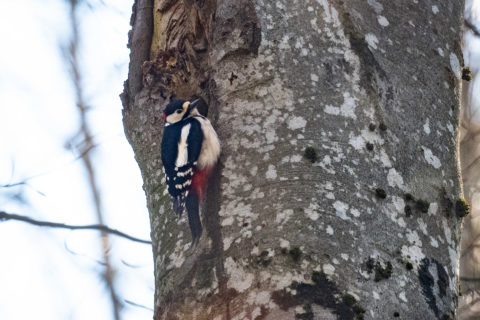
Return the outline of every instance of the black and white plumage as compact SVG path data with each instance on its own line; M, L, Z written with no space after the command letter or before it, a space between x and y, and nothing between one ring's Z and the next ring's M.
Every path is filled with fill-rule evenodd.
M201 115L196 108L197 100L192 102L181 100L176 100L168 104L164 112L165 128L162 143L162 160L169 192L172 198L174 212L180 215L186 210L192 235L192 242L196 243L201 235L202 229L199 212L199 205L206 188L210 174L217 161L220 154L220 144L216 133L207 118Z

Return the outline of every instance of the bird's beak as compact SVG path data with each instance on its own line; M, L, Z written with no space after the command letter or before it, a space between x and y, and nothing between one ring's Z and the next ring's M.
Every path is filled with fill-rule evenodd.
M191 108L195 107L195 106L200 100L200 98L196 99L194 101L190 102L189 106L190 110Z
M187 115L191 110L195 108L195 105L200 101L199 97L198 99L193 100L195 101L190 102L186 110Z

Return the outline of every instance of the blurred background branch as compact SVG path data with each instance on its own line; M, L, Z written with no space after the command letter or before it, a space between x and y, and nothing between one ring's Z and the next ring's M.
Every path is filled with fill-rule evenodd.
M96 230L115 235L132 241L152 245L151 241L140 239L129 235L125 233L115 229L109 228L108 226L100 224L94 225L69 225L67 224L36 220L26 216L15 214L7 213L3 211L0 211L0 221L5 221L12 220L25 222L34 225L43 227L60 228L74 230Z
M99 225L105 225L101 197L95 174L90 152L95 146L90 130L87 118L87 113L89 109L85 101L79 60L79 47L80 43L79 26L77 15L79 0L67 0L70 5L70 10L71 36L69 44L69 57L68 61L70 68L72 81L74 88L76 99L76 104L80 117L80 130L78 135L83 137L83 142L79 147L81 159L87 172L88 180L94 204L97 221ZM100 238L103 256L103 260L104 270L102 276L109 292L112 305L112 310L115 320L121 320L120 313L122 306L115 288L115 270L110 260L110 246L108 232L104 229L100 229L101 234Z
M464 57L465 69L469 69L474 77L464 78L462 85L462 107L460 111L460 153L464 195L471 206L471 214L464 219L462 234L462 240L460 258L460 273L458 318L464 320L479 319L480 315L480 261L479 257L480 251L480 227L479 222L480 210L480 108L478 72L480 68L480 44L479 21L478 16L480 12L479 2L474 0L466 0L465 7Z

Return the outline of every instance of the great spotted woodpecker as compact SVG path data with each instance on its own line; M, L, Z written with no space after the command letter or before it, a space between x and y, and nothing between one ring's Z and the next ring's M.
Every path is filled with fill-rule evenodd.
M180 216L186 209L190 228L192 235L192 243L196 243L202 234L202 227L199 212L199 206L205 191L209 177L220 155L220 144L216 133L208 119L199 113L197 106L201 100L197 99L192 102L181 100L176 100L169 103L164 110L165 129L163 134L161 154L169 192L172 198L174 211Z

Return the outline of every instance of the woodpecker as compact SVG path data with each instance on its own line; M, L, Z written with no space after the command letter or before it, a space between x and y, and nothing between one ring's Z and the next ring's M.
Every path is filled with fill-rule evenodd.
M192 234L192 244L196 244L202 233L202 228L199 211L199 207L207 185L209 177L220 155L220 145L218 137L209 120L204 116L200 114L197 108L203 100L197 99L191 102L183 100L174 100L167 105L163 113L165 124L164 134L162 139L161 154L169 193L172 197L173 209L180 217L186 208L190 230Z

